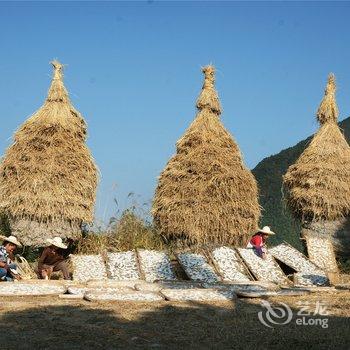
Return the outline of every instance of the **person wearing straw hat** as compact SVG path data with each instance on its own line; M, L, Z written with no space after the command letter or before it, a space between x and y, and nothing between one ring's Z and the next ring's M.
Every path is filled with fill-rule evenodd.
M63 252L67 247L62 241L61 237L55 237L52 239L48 239L46 240L49 245L44 249L42 253L38 262L38 272L39 278L46 279L50 279L52 272L61 271L65 280L70 279L69 271L65 259Z
M15 236L10 236L8 237L0 235L0 239L2 239L3 243L0 247L0 281L13 281L13 279L21 279L17 271L17 267L15 263L13 263L14 258L14 254L17 248L22 246Z
M266 242L269 236L274 235L275 233L271 231L270 227L268 226L264 226L263 228L258 230L258 232L253 235L248 244L247 247L253 249L256 255L263 259L266 259L266 254L264 250Z

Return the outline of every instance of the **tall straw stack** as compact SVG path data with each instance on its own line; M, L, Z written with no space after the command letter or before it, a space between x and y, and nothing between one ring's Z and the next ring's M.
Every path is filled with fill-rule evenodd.
M283 179L287 204L296 218L301 219L303 223L314 227L314 231L322 231L321 226L325 234L327 230L339 231L339 225L330 224L349 216L350 210L350 148L343 134L337 124L338 112L335 96L336 87L334 74L330 74L323 99L318 109L317 116L320 126L309 145L301 155L294 165L290 166ZM331 226L338 227L331 230Z
M297 218L308 221L329 220L333 220L343 217L348 216L350 212L350 148L337 124L338 114L338 110L335 98L335 92L336 88L334 75L330 73L324 97L317 112L317 118L320 124L320 128L313 138L310 144L301 155L294 165L290 166L283 178L284 187L286 191L287 204Z
M197 101L197 116L185 133L177 142L177 153L169 161L160 176L153 203L153 215L155 224L163 235L171 239L177 239L184 240L191 244L200 244L204 243L241 245L245 243L248 235L257 228L260 212L257 184L252 174L245 166L239 149L229 132L225 129L220 120L221 108L218 96L214 86L215 78L215 70L213 66L208 66L202 69L205 76L202 90Z
M27 120L14 134L14 142L7 150L0 168L0 208L10 219L12 232L26 245L43 245L46 239L57 235L63 238L78 239L81 234L81 223L93 221L94 206L98 176L94 161L85 143L87 135L86 124L79 112L72 106L63 83L63 65L56 61L51 63L55 71L45 104Z

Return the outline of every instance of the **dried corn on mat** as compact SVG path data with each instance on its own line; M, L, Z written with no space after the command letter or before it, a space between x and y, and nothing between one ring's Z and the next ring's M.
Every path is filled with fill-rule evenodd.
M71 255L71 259L73 267L73 279L79 281L87 281L91 279L106 279L107 277L106 267L105 266L104 261L101 255Z
M262 281L269 281L278 284L287 284L290 282L274 259L272 255L266 253L266 260L259 257L254 253L253 249L237 248L238 252L253 274L257 280Z
M288 244L287 243L283 243L270 249L269 248L269 253L277 259L281 261L285 264L291 267L299 273L294 275L294 283L302 285L324 285L328 283L328 279L324 271L323 271L308 259L300 252Z
M150 250L138 250L138 254L141 272L142 272L143 276L147 282L153 282L157 280L176 280L176 276L174 271L171 265L171 262L167 253L158 251Z
M277 259L285 264L289 266L298 272L320 272L320 269L305 256L295 248L286 243L283 243L269 249L269 253Z
M184 270L186 274L191 280L196 281L211 283L218 283L221 279L215 272L213 268L209 264L204 256L200 254L190 253L181 253L177 255L178 261Z
M89 301L141 301L145 302L156 301L163 301L164 299L160 294L149 292L132 291L126 292L119 292L115 291L111 292L87 291L84 296L85 299Z
M62 294L66 292L66 286L59 284L54 284L50 283L46 284L41 283L39 284L20 282L4 282L0 284L0 296L30 296L57 295Z
M237 297L234 291L227 290L205 289L164 289L160 292L165 298L166 300L173 301L226 301L233 300Z
M316 265L322 269L328 272L338 272L338 268L335 256L334 249L333 245L330 239L326 237L315 236L311 235L308 235L305 237L309 259Z
M249 273L237 252L233 249L228 247L222 247L212 250L211 254L213 261L216 265L217 269L221 276L224 281L234 281L232 282L238 281L245 282L251 280Z
M107 269L111 278L115 280L136 280L140 279L140 275L138 263L137 256L136 252L132 251L126 251L128 252L107 253Z

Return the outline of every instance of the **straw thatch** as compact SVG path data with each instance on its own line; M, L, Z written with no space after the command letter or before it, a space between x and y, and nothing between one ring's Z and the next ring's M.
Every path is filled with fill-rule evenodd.
M308 222L317 221L328 220L332 221L349 215L350 211L350 148L337 124L338 112L335 97L335 92L336 88L334 75L330 73L324 97L317 112L317 118L321 126L309 145L301 155L294 165L290 166L286 174L284 175L283 180L287 204L296 217Z
M208 66L203 69L205 77L203 88L197 101L198 114L183 136L177 143L177 153L169 161L160 176L156 191L152 210L155 224L163 235L169 238L183 239L190 243L199 244L203 243L236 244L244 244L249 233L256 229L260 213L260 208L258 204L258 193L256 181L250 171L244 165L240 151L236 143L220 121L221 109L219 99L214 87L215 72L214 67Z
M81 235L81 223L86 222L92 222L97 182L97 170L92 157L85 143L86 137L86 123L78 111L72 106L62 80L63 74L63 66L55 60L52 64L54 68L54 76L44 105L27 120L14 134L14 142L7 150L0 168L0 208L10 219L12 232L26 245L42 245L46 239L58 235L62 237L77 238Z

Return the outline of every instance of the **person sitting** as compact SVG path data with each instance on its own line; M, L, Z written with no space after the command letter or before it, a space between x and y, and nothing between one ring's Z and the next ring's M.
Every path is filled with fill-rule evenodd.
M52 239L47 239L47 243L49 244L43 251L38 262L38 272L39 278L46 279L50 279L52 272L61 271L65 280L69 280L70 278L68 267L66 263L65 258L63 252L67 247L62 241L61 237L55 237Z
M10 237L0 236L4 243L0 247L0 280L5 281L13 281L13 279L20 279L17 270L17 265L13 262L14 258L14 253L18 247L22 246L20 242L18 241L16 237L11 235Z
M263 259L266 259L265 245L267 240L270 235L274 235L275 233L271 231L270 227L269 226L265 226L261 229L259 229L259 231L253 235L249 242L247 246L247 248L252 248L254 251L256 255Z

